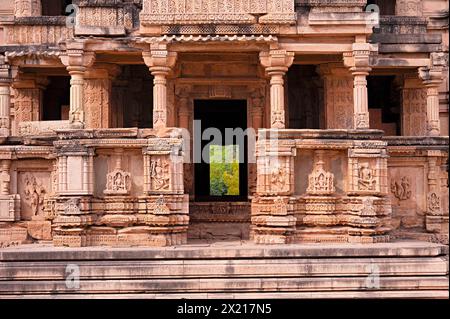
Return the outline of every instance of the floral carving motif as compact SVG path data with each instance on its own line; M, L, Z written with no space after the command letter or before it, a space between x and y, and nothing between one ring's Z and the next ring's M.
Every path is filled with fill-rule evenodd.
M24 179L25 190L24 191L25 199L32 208L32 216L38 216L43 212L44 200L45 195L47 192L43 186L42 182L38 182L34 176L30 174L26 174Z
M400 200L406 200L410 198L411 198L412 193L411 188L411 184L410 179L406 176L405 176L400 179L402 180L392 180L391 183L391 190L395 197L399 199Z

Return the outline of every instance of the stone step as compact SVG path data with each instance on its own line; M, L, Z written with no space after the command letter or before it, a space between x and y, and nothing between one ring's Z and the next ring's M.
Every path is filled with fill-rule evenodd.
M442 290L401 290L389 291L385 290L381 291L363 290L365 291L336 291L328 292L324 291L314 292L295 292L253 293L194 293L184 294L152 293L126 294L115 293L111 294L43 294L23 295L19 297L22 299L257 299L261 298L266 299L331 299L335 298L352 299L368 299L383 298L402 299L406 298L427 299L448 299L449 295L448 291ZM19 295L2 295L0 299L17 299Z
M77 298L132 298L136 295L140 298L408 298L448 298L448 246L421 242L397 242L385 244L352 245L346 244L275 245L261 246L245 243L194 244L174 247L152 248L105 248L101 247L79 248L56 248L49 246L22 246L0 250L0 298L58 297ZM75 289L68 288L65 279L70 273L66 272L67 265L78 265L80 287ZM376 279L379 274L379 287Z
M57 294L69 293L86 294L122 293L156 293L161 292L166 293L231 292L260 292L291 292L332 291L352 291L369 290L366 277L322 277L314 278L229 278L225 279L209 278L173 279L129 280L85 280L80 282L80 287L76 289L67 288L65 281L22 281L16 280L0 282L0 295L7 294L40 294L47 293ZM378 290L448 290L448 277L443 276L423 277L384 277L380 279L380 286Z
M89 280L101 278L106 280L131 278L138 279L162 278L219 277L305 277L328 276L366 276L371 272L376 271L382 276L445 276L447 272L447 264L444 257L415 258L344 258L300 259L296 258L290 259L218 260L175 260L99 261L74 261L64 262L60 261L50 262L0 262L0 280L7 280L11 278L18 280L64 280L66 276L66 267L72 263L79 267L81 280Z

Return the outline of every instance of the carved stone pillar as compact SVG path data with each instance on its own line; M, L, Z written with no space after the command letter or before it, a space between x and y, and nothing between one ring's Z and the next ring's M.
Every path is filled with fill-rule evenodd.
M423 136L427 135L427 93L416 73L404 76L404 82L402 90L402 135L407 136Z
M176 62L177 56L176 52L170 52L165 44L154 44L150 46L150 51L144 52L143 55L144 60L150 71L154 77L153 98L153 128L163 128L167 127L167 78Z
M84 44L79 42L74 42L67 45L67 51L61 57L61 61L66 67L71 77L70 100L70 110L69 119L71 123L84 123L85 120L84 115L84 97L85 73L88 67L92 66L96 55L92 52L88 52L84 51Z
M424 67L419 69L419 75L422 80L425 87L426 87L427 101L427 106L426 110L427 118L427 135L432 136L439 136L440 134L439 102L439 88L442 82L442 66L438 65L429 67Z
M285 95L284 82L284 77L289 68L292 64L294 60L294 53L283 50L271 50L260 53L260 61L270 79L270 94L271 116L271 127L273 128L282 129L286 127Z
M113 104L112 101L112 80L120 71L119 67L114 65L96 65L94 68L87 70L85 74L84 89L85 127L89 129L105 128L109 128L113 126L112 112L111 108Z
M369 117L368 102L367 81L366 79L371 69L369 65L370 48L370 44L366 43L354 43L352 52L344 53L344 64L349 67L353 77L353 104L354 108L353 123L353 129L369 129Z
M325 115L326 129L349 129L353 128L353 107L354 103L353 96L353 81L352 74L342 64L332 63L319 65L318 71L324 79L324 95Z
M15 17L23 17L40 16L42 12L41 1L42 0L15 0L15 2L14 13Z
M12 81L11 79L10 68L7 64L3 63L3 59L0 55L0 136L9 136L11 132L10 110L11 104L10 95L11 97L11 89L10 89Z

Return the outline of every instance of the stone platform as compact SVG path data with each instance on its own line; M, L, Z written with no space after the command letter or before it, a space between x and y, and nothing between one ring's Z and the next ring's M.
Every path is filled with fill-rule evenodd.
M13 298L230 298L448 298L448 246L423 242L404 242L369 244L335 244L257 245L246 242L192 243L187 245L162 248L112 248L100 247L78 248L56 248L49 245L29 245L0 249L0 299ZM66 275L72 272L67 269L67 265L75 265L79 267L80 283L79 288L67 288Z

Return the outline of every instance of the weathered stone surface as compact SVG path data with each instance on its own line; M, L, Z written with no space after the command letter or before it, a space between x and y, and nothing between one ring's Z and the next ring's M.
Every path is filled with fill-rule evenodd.
M28 222L27 223L27 228L29 236L36 240L43 240L47 241L52 239L51 221L30 221Z

